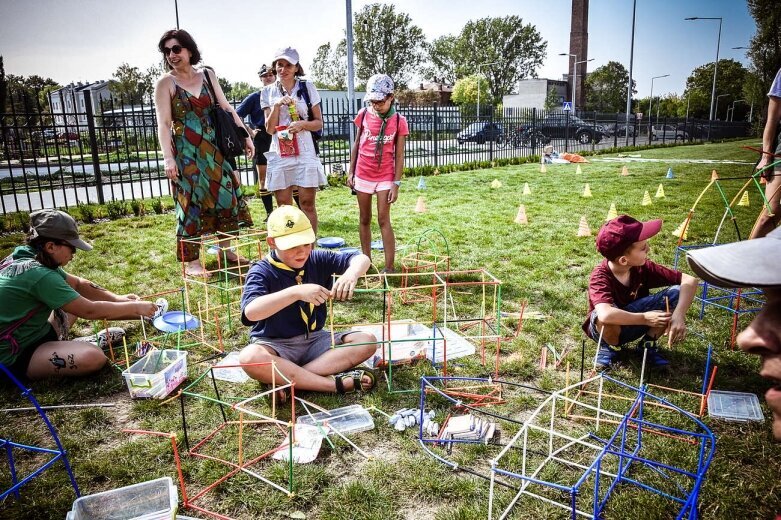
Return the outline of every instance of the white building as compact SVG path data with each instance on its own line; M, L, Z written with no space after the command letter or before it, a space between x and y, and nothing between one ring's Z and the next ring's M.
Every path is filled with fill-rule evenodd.
M567 90L567 82L562 80L540 79L525 79L518 82L518 93L503 96L503 108L536 108L541 110L545 109L545 101L550 89L554 89L557 99L557 107L560 107L566 98Z
M49 94L50 109L56 126L70 127L74 130L87 124L85 100L88 96L91 100L93 114L100 113L100 100L108 100L111 96L109 90L109 81L100 81L84 84L80 82L76 84L72 83Z

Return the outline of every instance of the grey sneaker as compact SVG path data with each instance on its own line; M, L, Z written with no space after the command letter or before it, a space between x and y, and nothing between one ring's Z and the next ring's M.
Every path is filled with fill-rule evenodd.
M85 336L73 339L73 341L78 341L87 342L95 344L102 349L109 345L107 344L115 345L119 344L124 336L126 335L125 330L119 327L109 327L108 329L104 329L93 335Z

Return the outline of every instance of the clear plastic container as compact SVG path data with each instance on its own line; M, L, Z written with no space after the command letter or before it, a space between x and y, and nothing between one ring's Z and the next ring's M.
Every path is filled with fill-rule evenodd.
M214 365L212 370L215 378L219 380L236 383L245 383L251 379L241 366L231 366L240 364L238 352L231 352L224 358ZM221 366L228 366L228 368L217 368Z
M130 367L122 372L132 398L162 398L168 395L187 378L187 351L167 349L169 350L153 350Z
M81 497L74 502L71 511L67 513L66 520L169 520L175 517L178 505L178 496L177 489L169 476L158 479L139 483L129 486Z
M318 425L324 428L328 434L334 433L330 430L335 430L344 435L351 433L355 433L370 430L374 428L374 424L373 419L367 410L360 405L356 404L310 415L301 415L297 420L297 424L317 426Z
M729 421L743 422L754 421L764 421L764 416L761 410L759 400L755 394L750 393L723 391L711 391L708 397L708 410L709 416Z

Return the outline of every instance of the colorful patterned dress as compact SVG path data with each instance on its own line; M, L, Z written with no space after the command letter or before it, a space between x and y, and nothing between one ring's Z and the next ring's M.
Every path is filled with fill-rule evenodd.
M176 164L180 175L174 183L174 195L177 220L177 259L182 262L196 260L199 256L199 245L187 240L218 231L235 231L241 226L251 226L252 222L249 210L242 196L239 176L215 145L215 129L212 123L212 113L214 106L205 81L197 98L175 83L175 94L172 101L173 137Z

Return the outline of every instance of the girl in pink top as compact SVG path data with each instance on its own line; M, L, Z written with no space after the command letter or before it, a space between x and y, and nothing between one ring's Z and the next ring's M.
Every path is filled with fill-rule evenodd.
M396 112L394 104L394 83L388 75L377 74L368 79L366 99L370 106L358 112L354 122L359 131L352 147L348 185L356 192L359 206L359 230L362 252L371 258L371 225L372 217L371 200L373 194L377 193L377 212L385 259L385 267L382 272L394 272L395 252L395 238L390 219L390 205L397 200L403 172L405 139L409 132L406 119Z

